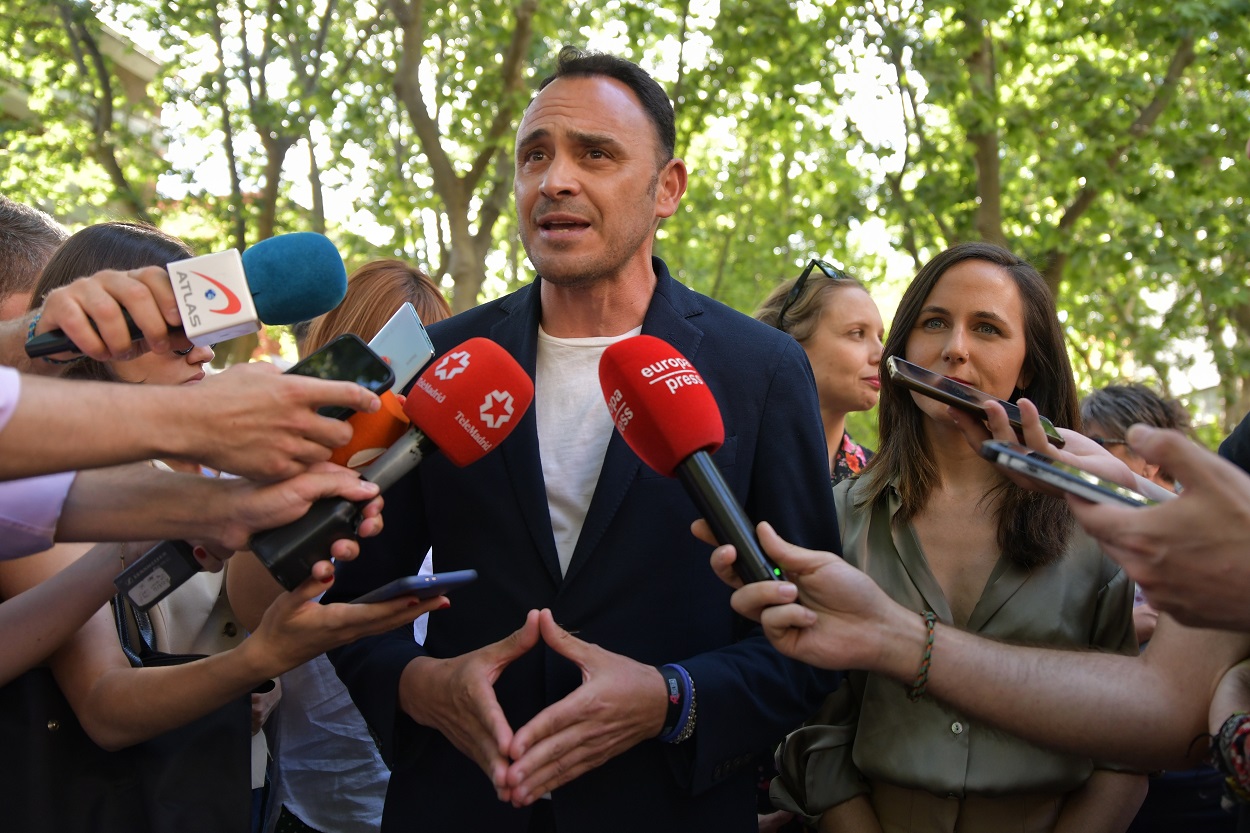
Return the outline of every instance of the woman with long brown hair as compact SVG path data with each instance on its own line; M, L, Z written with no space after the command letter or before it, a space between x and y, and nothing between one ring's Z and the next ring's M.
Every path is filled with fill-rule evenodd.
M892 597L925 617L992 637L1052 646L1133 652L1132 583L1076 525L1064 500L1019 488L970 448L944 404L896 384L885 384L879 410L880 446L865 474L835 489L845 559L873 577ZM852 672L842 694L846 708L835 726L809 726L792 735L785 747L783 773L795 804L828 831L842 830L933 833L1019 831L1123 831L1144 795L1144 777L1101 768L1092 761L1047 751L982 725L924 695L923 671L911 687L871 674ZM985 243L965 243L943 251L922 268L904 294L884 348L885 361L896 356L1005 400L1029 399L1059 427L1079 427L1076 391L1053 300L1038 271L1007 250Z

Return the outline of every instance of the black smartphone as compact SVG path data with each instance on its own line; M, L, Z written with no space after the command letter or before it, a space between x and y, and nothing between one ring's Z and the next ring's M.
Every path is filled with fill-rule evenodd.
M984 403L994 400L1003 407L1011 424L1019 434L1022 428L1019 408L1014 404L994 397L980 390L945 377L892 355L887 361L887 368L890 379L927 396L970 413L985 420ZM1044 416L1039 416L1040 422L1049 442L1057 448L1063 448L1065 441L1051 422Z
M351 603L369 603L385 601L401 596L414 596L419 599L433 598L470 583L478 578L476 570L469 569L435 574L407 576L395 580L355 599Z
M291 374L302 375L331 380L356 382L376 394L380 394L390 389L394 383L395 377L392 368L358 336L347 332L303 359L286 371ZM321 415L339 419L347 419L354 411L350 408L339 406L324 406L317 411Z
M1092 502L1107 503L1140 507L1155 505L1156 501L1135 491L1098 477L1087 471L1031 450L1020 444L989 440L983 443L981 453L988 460L1038 481L1058 488Z

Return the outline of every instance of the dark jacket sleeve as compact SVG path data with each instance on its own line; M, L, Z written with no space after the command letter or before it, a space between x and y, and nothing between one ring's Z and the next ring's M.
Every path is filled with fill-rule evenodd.
M756 414L746 402L735 403L735 429L739 442L739 457L746 451L744 439L754 433L738 420L759 418L749 459L739 461L731 484L736 490L747 472L745 508L753 522L769 521L786 540L808 548L841 552L828 469L827 454L811 369L801 348L791 339L783 341L771 366L753 369L770 380ZM816 711L826 695L837 687L841 673L819 670L780 655L767 641L758 627L752 627L740 642L681 661L696 685L697 729L690 742L691 788L695 793L753 764L760 750L769 749Z

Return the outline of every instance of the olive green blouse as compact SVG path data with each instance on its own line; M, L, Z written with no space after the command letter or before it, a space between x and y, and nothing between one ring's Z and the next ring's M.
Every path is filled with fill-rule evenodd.
M908 700L909 685L857 671L821 713L826 725L812 723L789 736L781 753L781 804L814 815L864 790L855 770L870 781L879 780L953 799L969 794L1062 793L1081 787L1095 766L1091 760L1046 750L982 724L927 696L914 703ZM986 637L1011 642L1135 654L1138 650L1132 624L1133 582L1078 528L1062 560L1029 571L1001 555L965 629ZM893 485L874 506L854 506L864 490L852 479L834 488L845 559L874 578L895 600L918 613L931 609L942 623L951 624L952 613L909 524L891 523L901 504ZM853 745L853 767L846 759L847 747ZM940 645L932 663L941 663Z

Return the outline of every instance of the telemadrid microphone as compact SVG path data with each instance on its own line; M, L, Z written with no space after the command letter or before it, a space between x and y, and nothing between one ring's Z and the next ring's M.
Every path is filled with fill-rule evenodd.
M533 400L533 382L516 361L496 343L484 338L472 338L453 349L425 370L410 392L400 413L406 427L401 437L361 473L362 477L378 484L383 492L416 466L429 453L437 448L455 465L463 467L481 458L511 433ZM315 503L303 517L285 526L258 533L251 540L251 549L280 584L292 590L310 575L314 562L326 559L332 542L355 535L363 505L340 498L326 498ZM152 548L117 577L114 585L140 609L150 608L200 570L186 541L164 541Z
M258 331L263 324L291 324L314 318L336 307L346 295L346 270L337 248L323 235L306 231L274 236L245 249L241 255L234 249L172 262L166 266L177 299L183 332L194 345L205 346ZM25 342L26 354L33 358L63 352L82 353L61 330L51 330ZM144 337L127 313L126 318L134 341Z
M459 468L479 460L511 433L533 400L533 383L524 370L501 346L485 338L472 338L453 348L419 375L402 408L413 426L361 472L362 478L377 483L383 492L418 465L425 456L436 449ZM340 498L318 500L305 516L283 527L260 532L251 539L251 549L279 583L292 590L310 575L314 562L325 559L333 541L355 536L363 504Z
M735 570L745 583L783 579L781 570L764 555L752 525L710 455L724 442L724 426L715 398L694 366L671 345L653 336L640 335L611 344L601 356L599 371L601 387L615 426L628 445L648 466L667 477L678 477L720 543L733 545L736 550Z

